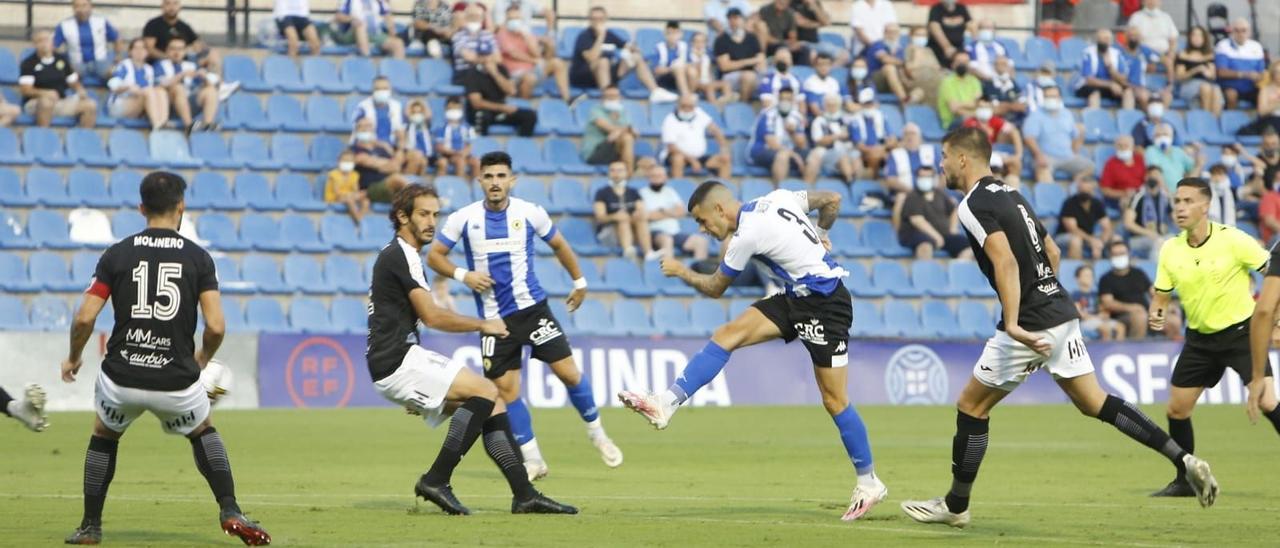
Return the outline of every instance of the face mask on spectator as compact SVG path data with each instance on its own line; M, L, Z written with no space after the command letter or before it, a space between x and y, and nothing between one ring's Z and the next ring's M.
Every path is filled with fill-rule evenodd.
M1166 137L1158 137L1154 139L1156 145L1163 150L1167 150L1172 144L1173 140L1171 137L1164 136Z
M916 181L917 189L921 192L931 192L934 188L935 182L933 177L918 177Z
M622 102L619 100L604 100L601 104L604 109L609 111L616 112L621 111L623 108Z
M374 133L369 131L364 131L355 133L355 139L360 142L365 143L374 141L375 137Z
M917 47L926 47L928 43L928 36L912 36L912 44Z
M1162 118L1165 110L1163 103L1153 102L1148 105L1147 112L1148 115L1153 118Z
M1098 43L1096 46L1099 54L1102 55L1106 54L1109 48L1109 44L1105 43Z
M694 111L685 112L677 109L676 113L677 119L687 122L692 120L696 115L696 110Z
M1058 98L1046 98L1043 103L1044 110L1051 112L1056 112L1060 110L1063 106L1062 99Z
M1147 178L1145 182L1147 187L1151 189L1155 189L1159 187L1160 181L1152 176L1151 178Z
M993 116L993 109L986 107L980 107L975 110L975 118L982 122L986 122L990 120Z
M1235 167L1237 163L1237 157L1234 155L1223 155L1220 157L1220 161L1225 167L1230 168Z
M739 28L735 30L731 30L731 35L732 39L736 41L740 41L745 38L745 29Z
M1127 150L1117 150L1115 153L1116 157L1123 162L1130 162L1133 158L1133 149Z
M351 161L347 161L343 162L338 162L338 169L343 172L349 172L354 171L355 163Z
M833 112L824 112L824 116L829 120L836 121L840 119L842 115L842 113L838 111Z
M656 192L661 190L665 186L665 181L654 183L656 182L649 181L649 188Z
M775 66L776 71L781 74L787 73L789 67L787 63L783 62L778 62Z
M506 23L507 29L512 32L521 32L523 29L523 22L519 20L515 19L509 19Z
M1129 268L1130 264L1130 257L1127 255L1121 255L1117 256L1113 256L1110 260L1113 269L1118 270L1124 270Z
M1056 80L1052 76L1048 75L1038 75L1036 81L1037 85L1042 88L1056 86Z
M380 89L382 90L373 90L372 97L375 102L384 103L388 102L391 98L392 94L391 90Z
M969 68L967 64L959 64L954 68L954 72L959 76L963 77L963 76L967 75Z
M610 185L616 188L621 188L626 186L627 182L626 178L616 180L610 179Z
M794 106L791 101L780 101L777 105L777 109L779 113L785 116L789 114L792 110Z
M979 41L986 42L991 42L994 38L994 31L988 29L984 29L979 31L978 36Z
M852 77L856 80L861 80L866 78L868 74L868 69L865 67L853 67L850 72Z
M415 113L409 115L409 119L411 123L418 124L423 124L426 120L426 115L422 113Z
M465 24L465 28L470 32L478 32L482 27L482 22L469 22Z
M462 119L463 115L463 111L460 109L448 109L445 113L445 117L447 121L452 122L456 122Z

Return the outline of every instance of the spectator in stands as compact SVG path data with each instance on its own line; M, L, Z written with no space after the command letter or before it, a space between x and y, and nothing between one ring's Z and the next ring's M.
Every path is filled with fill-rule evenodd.
M656 259L660 256L653 248L646 207L638 191L628 185L628 176L629 168L621 161L609 162L608 175L608 185L598 189L593 199L594 219L596 223L596 236L598 241L607 246L617 245L621 247L625 258L632 259L638 257L635 246L638 242L645 261Z
M1258 207L1258 227L1263 244L1269 247L1274 245L1277 241L1277 234L1280 234L1280 192L1269 186L1263 194Z
M993 105L996 115L1015 125L1020 125L1024 120L1029 109L1029 105L1022 91L1017 84L1014 63L1007 57L999 57L995 60L993 77L983 83L982 97Z
M1112 32L1108 29L1104 28L1096 30L1094 46L1085 49L1082 57L1079 76L1075 79L1074 92L1076 97L1088 100L1088 108L1100 108L1102 99L1120 101L1124 109L1134 108L1134 95L1127 78L1129 74L1129 61L1121 49L1114 47Z
M399 174L404 162L404 154L389 143L378 139L375 130L374 121L368 117L359 119L356 123L350 148L355 164L354 168L359 177L359 187L371 202L390 203L394 194L409 183Z
M142 35L145 41L148 52L148 60L154 61L165 57L168 43L171 38L181 37L187 45L187 58L215 75L221 75L221 53L204 42L189 24L179 18L181 7L181 0L161 0L161 15L149 20L144 26ZM238 83L224 82L220 86L220 99L224 99L238 88Z
M1077 122L1073 113L1064 107L1060 89L1056 87L1044 88L1044 101L1041 108L1029 115L1023 126L1023 137L1035 163L1036 182L1053 182L1053 173L1057 170L1064 170L1073 178L1083 173L1092 173L1096 167L1092 161L1080 153L1083 142L1084 130Z
M749 144L750 160L753 165L769 169L773 182L777 185L790 174L794 168L797 172L803 171L804 165L803 151L808 148L805 132L806 120L795 101L795 92L790 88L783 88L778 92L776 105L764 109L758 115Z
M397 30L389 0L340 0L338 10L334 15L331 31L334 41L341 45L355 45L360 56L371 56L372 47L376 47L394 58L405 58L405 44L397 35Z
M842 82L831 75L833 59L824 53L816 55L813 67L815 72L804 80L802 86L806 108L806 113L811 117L815 118L823 115L824 111L823 99L831 94L838 98L849 95Z
M129 42L128 56L118 64L106 86L112 91L107 101L110 116L117 118L136 118L144 116L148 119L153 131L164 127L169 118L169 96L166 89L158 85L153 67L146 62L147 49L142 38L136 38Z
M368 213L370 206L370 201L366 194L360 187L360 175L355 170L355 154L347 149L340 154L336 169L330 170L327 175L324 192L324 199L326 203L333 204L342 203L347 206L348 214L357 226L364 215Z
M1074 275L1078 287L1077 291L1072 294L1072 298L1081 317L1080 327L1087 337L1096 332L1098 337L1105 341L1113 340L1124 341L1126 331L1125 324L1112 319L1106 311L1100 309L1099 296L1094 286L1094 269L1088 264L1082 264L1076 268Z
M1255 177L1260 173L1262 184L1267 190L1280 190L1274 184L1280 174L1280 132L1273 129L1263 130L1262 143L1259 150L1259 155L1253 160Z
M1262 191L1261 177L1262 172L1254 169L1262 161L1250 154L1247 149L1238 143L1224 146L1219 157L1219 163L1223 166L1231 188L1236 196L1236 202L1243 217L1256 221L1258 203L1261 197Z
M957 51L953 57L950 65L953 72L943 78L938 91L937 111L943 128L948 129L965 117L973 115L978 101L982 95L982 81L977 77L969 72L970 64L969 55L963 51Z
M709 254L709 240L703 235L696 232L681 231L679 220L687 215L686 197L682 197L668 184L665 168L659 165L654 165L648 171L648 186L638 190L646 212L652 244L657 252L664 257L670 258L674 256L677 249L692 255L695 260L700 261L707 259Z
M755 11L746 0L706 0L703 11L710 34L718 36L725 33L729 29L728 18L729 12L736 9L745 17L751 17Z
M456 174L466 179L469 166L471 177L479 174L479 159L472 154L472 143L475 138L475 129L464 120L463 99L457 96L451 96L446 100L445 111L445 125L435 132L437 175L445 175L448 171L448 167L452 165Z
M889 150L897 146L897 138L888 131L883 114L879 109L873 90L861 90L855 101L847 102L845 120L852 136L856 137L855 144L859 151L866 174L871 177L878 175L883 167Z
M763 49L755 35L746 32L743 12L734 7L727 12L728 31L720 34L715 40L713 50L716 65L721 74L721 79L743 99L749 99L755 94L759 80L758 76L766 70L766 59Z
M1015 187L1019 187L1022 167L1023 147L1023 140L1020 132L1014 124L996 114L993 102L983 97L978 99L973 116L965 118L962 123L963 126L981 128L987 135L989 140L992 145L1002 144L1011 146L1013 150L1009 152L998 150L993 150L993 156L999 156L1001 160L1001 165L1007 169L1008 174L1003 180L1008 184Z
M921 129L915 123L907 123L903 129L903 137L898 147L893 149L887 161L883 186L890 193L908 192L917 186L914 177L922 167L932 167L931 173L939 173L941 168L941 150L933 144L924 142Z
M322 43L317 30L310 18L310 0L274 0L273 17L280 35L286 39L287 54L294 59L298 57L302 39L306 40L311 55L318 55L321 51Z
M548 59L555 57L555 30L557 26L557 17L556 10L547 8L542 0L495 0L493 12L493 23L500 28L506 26L514 19L519 20L521 30L533 34L536 17L541 17L544 27L549 30L541 40L541 48ZM519 11L515 14L511 13L512 7Z
M856 58L851 65L847 82L844 87L847 94L851 99L858 96L865 90L875 93L875 84L871 74L869 62L865 56Z
M938 87L942 78L945 74L932 49L928 47L929 39L927 27L916 27L910 31L911 38L905 53L906 64L905 69L909 81L905 82L908 89L920 89L923 94L916 103L928 105L936 104ZM915 93L910 91L911 98L915 100Z
M494 33L484 27L485 17L484 8L479 4L469 4L463 12L461 28L457 29L452 36L453 73L451 82L461 86L471 72L481 70L483 66L491 60L502 60L502 54Z
M679 96L658 86L647 63L634 44L628 44L616 33L607 28L608 18L606 10L598 5L589 9L589 26L580 33L575 43L569 75L570 82L574 87L604 89L612 86L633 70L644 87L650 91L650 102L659 103L674 102Z
M185 44L181 38L172 38L169 43L167 49L168 56L154 64L156 83L167 92L172 111L177 114L183 125L188 131L215 130L219 129L216 119L218 112L218 88L207 76L207 71L198 67L195 63L185 59ZM195 114L202 116L200 120L192 120Z
M603 91L601 102L591 109L584 130L581 153L584 161L592 165L607 165L620 161L626 166L629 172L635 167L634 145L638 135L622 102L621 94L616 86L610 86Z
M956 53L964 49L964 39L966 32L971 31L972 19L966 6L954 0L943 0L929 9L927 24L930 36L929 45L939 63L945 66L949 66Z
M732 162L730 151L730 144L724 133L706 112L698 106L696 97L690 94L681 96L675 109L666 115L661 125L661 142L663 147L659 153L659 162L670 164L674 178L684 178L686 166L695 172L714 172L719 178L727 180L731 176ZM708 133L715 139L718 151L713 154L709 151L707 137Z
M1212 221L1230 226L1237 226L1237 216L1235 191L1232 187L1227 168L1219 163L1210 167L1208 179L1211 191L1211 198L1209 212L1209 216Z
M1176 54L1173 81L1179 85L1178 96L1189 103L1198 105L1203 110L1209 111L1215 118L1220 115L1224 102L1222 89L1218 86L1214 62L1215 56L1213 47L1207 30L1201 26L1193 26L1187 33L1187 46Z
M55 52L52 43L52 33L40 30L33 34L34 52L20 63L19 91L25 102L23 109L26 113L35 117L37 126L49 127L54 116L78 116L80 127L91 128L96 124L97 103L89 97L82 83L65 55ZM67 91L75 91L70 96Z
M809 65L809 51L807 45L798 39L798 28L796 15L791 9L792 0L774 0L758 9L757 14L758 19L754 31L767 56L773 57L780 62L784 60L789 64Z
M700 93L710 102L720 107L737 100L737 94L726 80L719 77L714 67L712 54L708 52L707 34L699 31L692 35L688 60L686 66L688 83L694 93Z
M562 99L567 100L571 99L568 78L568 67L563 60L553 56L544 56L543 44L526 25L525 21L518 16L521 9L516 3L507 9L506 23L496 32L495 37L501 54L502 64L516 88L515 95L521 98L532 98L538 85L547 78L553 78Z
M664 34L664 40L655 44L654 49L649 58L656 81L659 86L669 91L674 91L682 95L690 93L689 74L685 68L689 58L689 44L683 40L683 34L678 21L672 20L666 23Z
M855 57L861 55L864 50L884 39L884 31L887 25L891 23L898 24L897 13L890 0L855 0L852 5L850 20L853 33L852 40L852 51Z
M1161 0L1142 0L1143 9L1132 14L1128 20L1128 28L1138 30L1139 36L1130 35L1127 40L1139 42L1160 57L1159 63L1166 67L1166 74L1173 74L1173 60L1177 47L1177 40L1180 34L1170 14L1161 9Z
M821 41L820 30L831 24L832 19L819 0L792 0L790 7L795 17L797 28L797 37L799 41L805 44L811 59L818 54L825 54L832 58L837 66L846 66L849 61L849 51L835 44Z
M93 14L93 7L90 0L72 0L71 4L73 16L63 20L55 28L53 36L54 48L65 53L76 73L102 81L106 80L110 77L116 59L123 59L125 52L125 43L114 25L104 17Z
M1027 106L1027 115L1040 109L1044 102L1045 90L1051 87L1058 87L1062 92L1056 77L1056 69L1053 61L1045 61L1033 76L1026 84L1023 100Z
M423 44L428 56L435 58L443 58L443 44L452 44L452 36L454 32L454 17L452 6L445 0L415 0L411 25L406 32L405 42L417 42Z
M1173 229L1171 203L1164 179L1158 167L1148 166L1144 185L1132 198L1123 218L1125 229L1129 236L1129 247L1142 256L1150 256L1151 250L1157 250Z
M1257 102L1257 83L1264 77L1266 52L1258 41L1251 39L1251 27L1249 21L1242 17L1232 21L1229 37L1220 41L1215 48L1215 64L1219 86L1223 89L1227 109L1237 109L1241 100Z
M490 127L494 125L513 126L519 136L526 137L532 136L538 120L537 114L533 109L519 107L506 102L508 96L515 94L517 86L507 77L506 69L490 57L481 69L470 71L464 82L467 99L466 117L480 135L488 135Z
M8 127L17 117L21 115L22 111L21 107L17 105L9 103L5 100L3 96L0 96L0 127Z
M989 19L984 19L978 23L977 39L968 46L967 51L970 58L969 68L971 73L984 81L992 79L995 75L995 61L1000 58L1008 58L1008 52L1004 45L995 39L995 22Z
M807 158L804 179L812 184L820 175L839 175L846 184L852 184L857 174L862 171L861 154L855 143L855 136L851 131L850 125L844 119L841 96L837 94L827 94L822 101L823 110L814 117L810 129L812 148Z
M883 38L866 49L863 57L877 92L882 93L893 93L900 103L916 102L923 97L923 91L918 88L911 88L909 93L905 83L911 81L906 71L905 51L900 40L900 30L896 22L891 22L885 26Z
M767 108L775 104L778 90L784 89L790 89L801 95L799 99L801 103L798 107L803 115L807 111L804 109L801 83L791 72L791 65L784 59L779 59L774 63L775 70L764 76L759 87L758 92L762 108Z
M1076 192L1063 203L1059 216L1059 223L1055 240L1059 247L1065 250L1067 259L1084 259L1086 248L1089 252L1089 258L1101 259L1103 255L1104 243L1110 240L1113 233L1112 221L1107 217L1105 205L1097 196L1097 181L1090 173L1079 177L1076 182Z
M431 127L432 112L428 104L420 99L412 99L406 106L407 119L404 128L404 144L405 156L404 173L416 175L425 175L428 167L434 165L439 160L436 156L434 138Z
M1148 322L1147 311L1153 291L1153 285L1146 272L1139 268L1133 268L1128 246L1122 240L1115 240L1110 247L1112 269L1103 275L1099 285L1099 290L1101 309L1117 321L1125 324L1127 333L1131 339L1146 339ZM1166 320L1165 332L1176 334L1181 324L1179 319L1170 315Z
M945 190L937 187L937 169L924 164L916 173L914 188L898 197L893 218L900 244L913 251L916 259L931 260L937 250L945 251L951 258L972 259L967 238L958 228L957 203Z
M1257 106L1257 118L1239 130L1237 135L1257 135L1269 127L1274 131L1280 131L1280 59L1272 63L1264 76L1259 82L1259 86Z
M1165 181L1170 184L1169 191L1173 192L1173 186L1189 174L1200 174L1205 159L1199 154L1199 144L1191 143L1184 147L1180 147L1174 144L1172 126L1167 123L1161 123L1156 128L1152 144L1147 147L1144 152L1144 158L1147 166L1159 168Z
M1103 169L1100 186L1105 202L1111 207L1124 208L1143 185L1146 170L1146 166L1141 148L1136 147L1132 136L1122 135L1115 140L1115 152L1106 162Z
M385 76L378 76L373 79L371 96L360 101L354 113L354 117L357 121L364 118L368 118L374 121L377 140L394 145L402 144L404 136L404 112L402 103L394 98L390 82Z
M1155 133L1158 126L1165 123L1164 119L1165 111L1165 103L1157 98L1148 103L1146 107L1146 117L1138 120L1129 132L1133 139L1136 146L1144 148L1154 143ZM1180 142L1179 135L1173 134L1175 145Z
M1126 56L1128 73L1126 74L1127 86L1132 93L1138 108L1143 109L1154 97L1161 100L1166 104L1172 102L1172 82L1170 81L1163 87L1157 90L1153 89L1147 79L1147 74L1156 72L1156 67L1164 64L1162 56L1141 42L1141 32L1138 28L1130 26L1127 32L1127 41L1119 47ZM1165 65L1169 75L1172 73L1172 64ZM1153 95L1153 91L1159 91L1158 95Z

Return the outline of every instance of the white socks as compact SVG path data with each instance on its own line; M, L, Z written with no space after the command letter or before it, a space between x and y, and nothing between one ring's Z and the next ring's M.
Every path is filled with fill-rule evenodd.
M525 461L542 461L544 460L540 452L536 439L532 439L519 447L520 449Z
M600 418L598 417L595 419L586 423L587 432L589 439L594 440L601 437L607 437Z
M857 484L866 487L876 487L880 482L874 472L874 470L865 474L859 474L857 477Z
M680 407L677 395L669 389L658 395L659 404L663 407L669 417Z

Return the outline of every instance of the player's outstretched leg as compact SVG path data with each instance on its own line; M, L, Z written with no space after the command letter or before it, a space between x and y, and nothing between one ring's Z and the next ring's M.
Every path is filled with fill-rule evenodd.
M590 380L580 372L572 356L550 364L553 371L565 384L570 401L586 425L589 440L598 450L604 463L614 469L623 463L623 453L606 433L601 420L598 407L594 400L594 393Z
M495 405L493 399L480 396L473 396L468 398L454 411L447 434L440 451L430 469L420 478L415 487L416 495L434 503L447 513L455 515L469 515L469 509L462 505L454 495L450 483L452 473L463 457L480 436L485 421L492 413ZM498 392L490 385L493 398Z
M483 422L483 443L486 452L502 472L509 484L513 495L512 513L575 514L579 511L574 507L556 502L535 490L531 484L515 444L509 421L508 413L500 411Z
M227 452L220 435L214 427L206 421L203 429L199 428L188 437L191 444L197 468L205 478L220 508L219 522L222 529L226 534L237 537L247 545L255 546L270 544L271 539L266 530L243 514L236 500L234 482Z
M839 433L842 444L856 472L857 482L851 496L850 504L841 519L848 522L859 519L887 497L888 489L875 474L872 453L865 425L853 405L848 401L847 388L847 367L835 367L815 366L814 371L824 407L831 416Z
M81 524L72 534L65 539L65 544L90 545L100 544L102 538L102 514L108 489L115 473L119 434L112 434L98 421L89 442L85 459L83 484L84 506Z
M23 398L16 399L9 395L4 389L0 387L0 412L13 418L31 430L37 432L45 430L49 425L44 411L46 400L46 395L43 389L37 384L27 384L24 389Z
M1262 397L1261 406L1263 410L1270 409L1269 411L1264 411L1264 414L1272 424L1278 434L1280 434L1280 402L1278 402L1274 391L1274 379L1268 374L1264 388L1264 393Z

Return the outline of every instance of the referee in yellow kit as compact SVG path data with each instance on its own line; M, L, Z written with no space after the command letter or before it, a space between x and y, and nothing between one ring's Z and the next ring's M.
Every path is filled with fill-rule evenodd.
M1191 415L1197 400L1205 388L1216 386L1228 367L1235 370L1246 385L1252 378L1249 333L1254 304L1250 288L1250 272L1266 269L1270 255L1253 237L1235 228L1210 221L1208 215L1212 193L1206 179L1190 177L1178 182L1173 201L1174 222L1182 231L1160 248L1154 298L1149 309L1149 324L1153 331L1161 331L1172 292L1177 289L1187 322L1185 342L1172 374L1168 408L1169 434L1178 445L1189 452L1195 451ZM1196 496L1191 487L1180 476L1152 496ZM1264 376L1271 377L1271 369L1267 365Z

